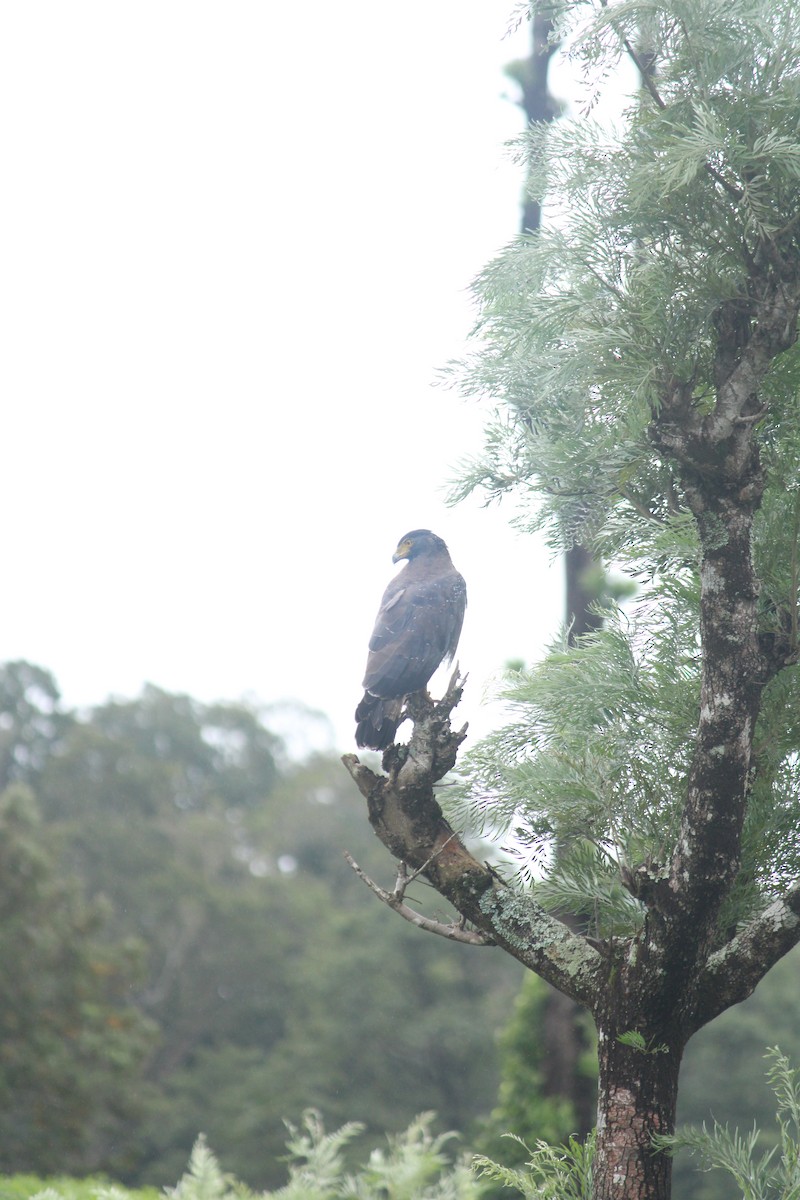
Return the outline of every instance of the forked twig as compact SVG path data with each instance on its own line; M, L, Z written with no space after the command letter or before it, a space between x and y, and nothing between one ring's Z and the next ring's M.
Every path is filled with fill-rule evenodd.
M353 870L359 877L380 900L410 923L424 930L452 940L473 945L493 945L493 941L489 936L477 930L466 929L462 922L443 923L424 916L408 906L404 901L406 889L418 876L424 867L408 875L405 863L400 863L394 890L390 892L376 884L360 867L346 850L343 855Z

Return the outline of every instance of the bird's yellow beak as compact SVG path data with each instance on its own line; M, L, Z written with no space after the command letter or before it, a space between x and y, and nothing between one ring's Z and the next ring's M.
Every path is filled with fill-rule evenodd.
M392 557L392 562L395 563L407 558L412 544L410 540L407 539L399 543Z

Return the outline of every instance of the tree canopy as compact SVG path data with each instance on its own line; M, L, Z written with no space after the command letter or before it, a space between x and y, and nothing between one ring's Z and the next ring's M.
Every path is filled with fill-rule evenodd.
M643 86L616 130L586 116L531 128L519 146L530 166L530 192L551 214L536 234L518 239L483 272L476 286L479 317L472 355L457 374L463 391L493 405L484 455L466 467L455 498L479 488L490 497L514 493L522 526L543 529L558 548L579 542L626 571L639 585L635 603L603 612L604 628L574 641L558 637L541 665L510 674L505 694L514 710L514 723L460 761L463 795L446 820L432 787L455 764L463 737L448 725L461 688L456 680L440 705L416 705L411 746L386 752L382 777L348 755L345 763L368 801L373 827L395 855L428 877L468 921L463 934L493 942L591 1010L599 1031L600 1087L593 1179L594 1200L664 1200L670 1189L670 1160L652 1152L652 1137L674 1129L678 1073L686 1042L699 1029L750 994L772 965L800 939L798 544L800 513L797 332L800 294L800 28L789 0L593 0L589 4L568 1L547 7L585 69L598 82L626 55L642 67ZM517 854L517 875L478 861L452 829L488 831Z
M205 704L149 686L134 699L112 699L83 714L63 707L55 680L45 669L18 662L0 666L0 722L7 788L0 798L0 978L0 1157L3 1170L109 1172L128 1182L174 1183L200 1131L211 1137L224 1165L259 1187L282 1183L285 1126L314 1104L332 1125L357 1120L365 1125L359 1148L380 1134L399 1131L422 1110L435 1110L445 1124L467 1130L493 1102L497 1073L493 1036L520 978L513 963L465 960L458 949L421 941L401 924L390 929L342 856L345 849L378 874L383 853L360 815L360 803L337 760L317 754L293 763L259 711L238 703Z

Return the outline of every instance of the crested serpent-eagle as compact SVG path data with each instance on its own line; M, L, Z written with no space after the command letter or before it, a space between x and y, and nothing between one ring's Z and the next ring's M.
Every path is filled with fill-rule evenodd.
M430 530L416 529L402 536L393 557L393 562L407 560L405 567L392 578L384 593L371 639L364 682L365 693L355 712L357 746L383 750L392 744L399 724L405 697L424 688L443 660L452 661L458 644L466 605L466 586L463 578L453 565L445 542Z

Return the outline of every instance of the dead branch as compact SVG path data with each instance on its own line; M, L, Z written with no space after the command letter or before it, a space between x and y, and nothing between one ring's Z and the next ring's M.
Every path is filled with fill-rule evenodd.
M473 945L495 945L494 940L487 934L480 931L465 928L462 921L445 924L424 916L404 903L405 892L410 883L419 875L419 870L409 877L407 873L405 863L401 863L394 889L390 892L381 887L370 878L354 860L346 850L343 855L358 876L380 900L410 923L421 929L452 940Z
M372 829L401 865L400 887L388 893L358 872L378 897L412 923L452 939L498 945L581 1004L590 1005L597 993L597 979L604 969L603 957L585 938L542 909L531 896L519 895L499 882L495 873L477 860L448 823L436 799L435 786L453 767L467 728L452 730L449 716L461 697L463 681L455 670L444 698L436 703L425 692L410 696L405 709L414 726L408 745L391 745L382 756L383 774L372 771L351 753L341 759L366 801ZM469 924L473 933L465 939L466 929L430 921L404 904L402 893L410 866L414 879L421 873Z

